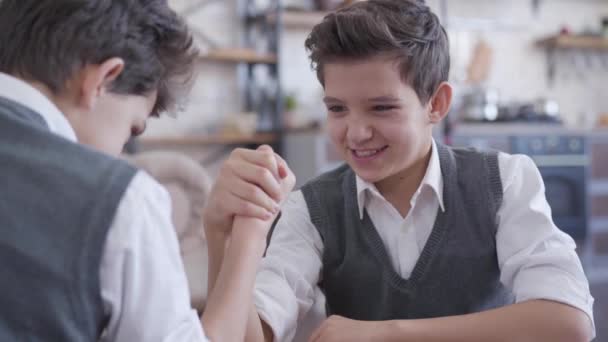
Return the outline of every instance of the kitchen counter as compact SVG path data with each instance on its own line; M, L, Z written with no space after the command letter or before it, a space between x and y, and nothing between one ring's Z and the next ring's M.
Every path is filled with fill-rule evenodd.
M557 124L535 123L460 123L454 126L453 135L473 135L477 136L488 135L492 136L501 135L574 135L604 136L608 136L608 127L589 129L577 127L566 126Z

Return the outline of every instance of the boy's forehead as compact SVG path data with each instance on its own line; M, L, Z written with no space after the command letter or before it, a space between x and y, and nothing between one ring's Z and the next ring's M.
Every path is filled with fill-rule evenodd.
M391 85L391 87L402 85L408 86L407 82L403 82L403 69L399 62L394 59L382 57L375 57L371 58L354 60L336 60L324 65L321 71L326 88L334 86L338 84L342 87L345 85L366 85L360 83L373 84L377 86Z
M411 85L403 79L398 69L388 62L384 61L371 61L356 64L344 63L346 64L335 63L326 65L323 71L325 97L329 100L351 97L364 98L369 100L382 101L388 101L401 98L407 95L415 92Z

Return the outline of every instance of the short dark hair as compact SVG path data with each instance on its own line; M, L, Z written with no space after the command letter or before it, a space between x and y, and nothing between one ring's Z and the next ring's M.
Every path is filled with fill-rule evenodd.
M430 99L440 84L448 79L450 61L448 37L438 18L422 0L371 0L358 2L329 14L319 24L315 26L305 42L313 67L317 72L318 79L324 86L323 69L325 63L343 60L361 60L383 54L394 56L400 64L401 75L404 81L413 87L421 101L425 103Z
M156 90L158 95L153 114L174 109L182 91L187 91L193 75L193 64L197 53L186 25L168 5L166 0L0 0L0 71L45 84L54 94L63 92L67 83L79 69L89 64L99 64L112 57L122 58L125 62L125 69L112 84L110 92L128 95L143 95Z

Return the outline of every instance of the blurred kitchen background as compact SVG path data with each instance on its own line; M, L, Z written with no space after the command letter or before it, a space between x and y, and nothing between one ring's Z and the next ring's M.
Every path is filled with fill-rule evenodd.
M533 157L545 179L547 196L557 225L575 238L596 301L595 311L598 334L596 341L608 341L608 90L608 0L427 0L429 4L440 17L450 36L452 61L451 80L456 90L454 105L446 123L436 129L436 139L449 144L496 148L510 153L524 153ZM303 46L306 36L327 12L343 4L342 0L172 0L173 7L188 18L201 52L195 86L181 113L151 122L147 132L130 147L133 151L172 150L185 153L199 161L213 175L231 150L237 146L255 147L261 144L271 144L287 159L298 178L299 184L340 163L323 134L324 108L321 101L322 93Z

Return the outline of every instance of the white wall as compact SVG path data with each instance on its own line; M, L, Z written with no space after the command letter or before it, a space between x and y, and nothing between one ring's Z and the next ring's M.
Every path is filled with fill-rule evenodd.
M187 101L184 112L179 113L176 118L166 116L158 120L151 120L146 133L148 135L170 135L203 133L228 114L241 112L242 104L242 98L238 80L238 69L236 65L231 63L221 63L205 61L198 64L197 70L198 74L197 80ZM239 45L241 38L241 27L236 11L236 0L215 2L196 12L191 12L187 18L188 22L194 30L202 30L222 47L234 47ZM186 9L198 0L170 0L171 6L179 12ZM203 52L209 48L195 34L195 39Z
M470 56L470 52L479 37L490 43L494 53L493 67L487 85L498 89L503 100L527 101L539 97L548 97L556 99L567 122L571 124L579 123L581 114L608 112L608 96L605 96L604 84L608 77L608 54L604 54L603 67L599 55L592 55L592 68L583 67L579 72L573 65L585 65L588 61L584 58L576 58L577 54L567 54L559 61L557 77L554 84L550 85L546 76L546 61L544 52L533 44L536 39L557 32L565 23L575 32L586 28L599 29L600 18L608 15L608 0L542 0L539 12L535 15L531 8L531 0L448 0L449 17L489 19L500 24L478 30L458 25L449 27L452 46L452 79L457 85ZM200 75L191 95L185 112L179 114L178 119L168 118L152 121L147 134L152 135L194 133L204 133L207 127L227 115L241 111L242 99L235 65L204 62L199 65ZM281 75L285 92L296 96L300 104L300 111L311 117L322 118L325 113L320 101L321 89L310 66L303 45L308 32L300 29L286 29L281 41ZM228 0L210 5L187 19L193 27L203 29L224 47L238 46L241 38L241 27L236 12L236 0ZM190 0L170 0L175 9L182 9L196 1ZM438 13L439 0L428 0L429 5ZM305 2L309 0L289 0Z
M544 52L533 44L536 39L558 32L561 26L566 24L574 31L581 31L588 27L595 30L599 29L601 16L608 16L608 1L598 0L543 0L537 14L533 13L530 0L448 0L449 17L489 19L495 23L475 28L470 23L459 21L449 28L452 54L452 79L457 85L470 56L470 52L479 37L485 39L493 49L493 67L486 85L500 90L502 100L526 101L541 97L555 98L560 105L563 116L569 124L577 123L581 114L586 113L608 112L608 98L605 94L604 85L608 79L608 53L604 54L604 66L598 54L592 55L592 68L583 67L581 72L572 69L574 54L568 54L559 61L557 77L553 86L549 84L546 75L546 61ZM323 117L323 110L318 101L321 91L311 70L303 46L307 32L300 30L287 30L283 40L282 61L290 61L282 65L283 79L286 90L298 96L312 116ZM428 0L429 5L439 14L439 0ZM578 57L575 63L586 64L587 59Z

